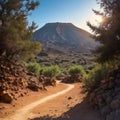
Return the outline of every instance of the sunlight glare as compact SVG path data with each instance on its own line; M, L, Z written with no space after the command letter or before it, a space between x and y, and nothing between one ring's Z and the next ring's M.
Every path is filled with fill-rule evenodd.
M102 16L96 16L95 20L97 24L98 23L102 23L103 19Z

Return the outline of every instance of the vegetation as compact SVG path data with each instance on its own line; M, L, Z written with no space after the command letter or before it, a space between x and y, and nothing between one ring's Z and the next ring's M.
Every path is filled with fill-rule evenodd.
M29 72L33 72L34 73L39 74L39 73L41 69L40 65L38 63L34 62L29 62L31 63L27 63L26 66L26 67Z
M91 55L87 55L80 53L75 52L77 53L72 53L58 54L60 53L52 54L48 54L48 56L38 56L36 59L36 60L41 66L42 67L47 67L53 65L55 65L53 66L58 65L61 69L63 74L67 75L68 74L68 70L70 67L71 66L79 65L83 66L83 67L85 70L86 71L89 69L88 66L93 66L93 56Z
M49 66L51 67L47 67L43 68L42 73L43 75L52 79L53 78L60 73L60 68L57 66Z
M98 26L93 25L90 23L89 22L87 23L90 28L91 28L94 33L93 37L102 44L98 47L96 52L99 54L97 58L98 62L103 63L103 62L116 60L120 61L120 0L99 0L100 7L102 8L102 12L100 11L93 10L95 14L101 16L103 20L102 21Z
M90 73L85 76L84 77L83 81L87 90L91 91L92 90L95 88L97 88L101 81L102 80L104 80L109 72L113 69L113 65L112 67L111 64L105 63L103 64L99 64L94 67L94 68L89 72Z
M102 21L102 22L97 25L98 26L90 24L89 22L87 23L89 27L90 27L93 32L93 37L95 40L100 42L100 45L95 52L96 54L97 62L100 63L95 68L91 70L87 76L85 76L84 81L86 88L90 91L97 87L101 81L101 80L105 79L109 72L109 71L113 70L119 66L120 65L119 60L120 62L120 23L119 25L120 17L120 1L118 0L99 0L98 4L100 4L100 6L102 9L103 7L102 12L100 11L93 10L95 14L101 16L103 20Z
M3 54L8 58L14 60L26 60L33 57L36 54L40 51L40 44L36 42L32 42L30 41L34 30L36 27L35 23L33 22L31 26L28 26L27 16L29 15L31 11L35 9L39 4L39 2L32 0L25 0L27 1L19 0L0 0L0 47L0 55L4 55Z
M83 75L85 74L85 72L82 66L78 66L77 65L70 67L69 71L68 69L70 75L74 75L78 74Z

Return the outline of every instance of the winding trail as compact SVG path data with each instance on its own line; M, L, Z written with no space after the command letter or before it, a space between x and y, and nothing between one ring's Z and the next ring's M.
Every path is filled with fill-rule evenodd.
M20 109L16 111L14 115L9 117L10 118L5 118L1 120L27 120L29 116L29 111L36 107L37 106L46 102L59 96L65 94L74 88L74 85L68 84L62 84L67 86L67 88L61 91L56 93L43 98L36 101L28 105L27 105ZM61 84L63 83L59 83L57 84Z

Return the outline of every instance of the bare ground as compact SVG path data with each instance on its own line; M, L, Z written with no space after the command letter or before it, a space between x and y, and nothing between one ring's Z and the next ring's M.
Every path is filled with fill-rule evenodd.
M34 105L33 109L29 109L29 113L27 113L26 120L29 118L29 119L36 120L50 120L54 118L54 120L93 120L102 120L101 116L99 115L98 111L93 110L89 105L87 101L87 100L83 99L85 98L85 94L82 94L81 91L81 84L75 84L75 86L73 89L66 93L56 97L46 102L39 105L39 103L36 108ZM64 90L68 88L68 86L60 84L58 84L57 87L50 87L49 86L48 91L41 92L41 91L37 93L38 92L30 92L29 95L19 99L11 104L12 105L5 105L1 103L0 102L0 106L3 106L3 109L0 109L0 120L10 120L11 116L14 116L16 112L22 109L36 101L43 99L47 96L49 96L55 94ZM14 120L18 120L17 118ZM22 113L24 113L23 110ZM13 120L12 118L11 120Z
M81 84L75 84L75 88L66 94L65 94L54 99L47 102L46 104L42 104L41 106L37 106L34 110L31 111L31 117L34 117L32 120L103 120L103 119L99 113L99 112L94 110L89 104L86 98L86 95L81 93ZM35 117L36 116L40 116L39 117Z

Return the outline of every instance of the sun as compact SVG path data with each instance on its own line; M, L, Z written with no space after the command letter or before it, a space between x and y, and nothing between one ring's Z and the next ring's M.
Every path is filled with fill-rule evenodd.
M93 14L89 19L89 22L96 26L98 26L104 22L104 20L103 16Z
M98 23L102 23L103 21L103 20L102 16L96 16L95 21Z

